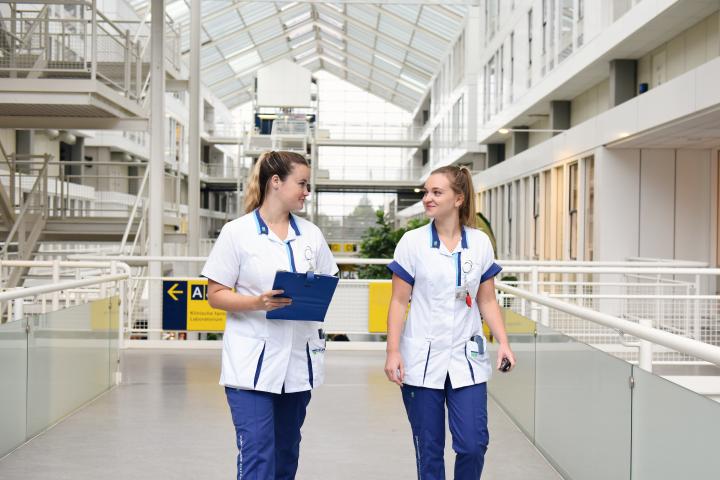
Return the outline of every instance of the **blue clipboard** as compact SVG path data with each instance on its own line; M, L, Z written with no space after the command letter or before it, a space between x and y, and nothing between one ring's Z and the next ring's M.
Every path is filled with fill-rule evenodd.
M265 318L275 320L324 321L325 316L339 280L336 276L310 273L299 273L284 271L278 271L275 276L272 289L285 291L280 297L292 298L292 305L267 312Z

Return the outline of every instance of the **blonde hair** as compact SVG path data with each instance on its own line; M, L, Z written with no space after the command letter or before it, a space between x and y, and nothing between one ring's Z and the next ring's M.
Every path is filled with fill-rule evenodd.
M475 193L470 170L464 166L459 167L454 165L450 165L434 169L430 174L444 174L450 182L452 190L457 194L462 194L464 198L463 202L459 209L459 219L461 224L473 228L477 228L477 217L475 203Z
M274 175L278 175L281 181L284 181L291 172L295 164L305 165L309 167L309 163L304 156L298 153L286 151L266 151L261 154L253 168L248 183L244 204L246 213L250 212L261 206L264 202L268 183Z

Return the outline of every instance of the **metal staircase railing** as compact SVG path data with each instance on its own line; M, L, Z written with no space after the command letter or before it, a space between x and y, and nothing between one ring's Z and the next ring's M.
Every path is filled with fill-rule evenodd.
M10 206L15 212L14 221L0 249L0 257L4 260L30 260L38 245L38 241L43 232L48 216L49 199L48 192L48 165L52 157L50 154L38 155L18 155L12 154L6 160L11 169L9 175L10 194L8 197L10 201ZM12 288L19 285L26 272L25 267L15 267L4 281L3 288ZM42 158L41 167L36 171L23 168L25 159L28 167L37 164L36 158ZM31 180L33 184L27 189Z
M15 220L15 211L12 200L3 183L0 180L0 214L2 215L2 219L8 228L11 228ZM8 155L1 141L0 142L0 156L2 159L4 165L7 169L8 174L12 177L12 173L14 170L14 166L10 163ZM1 163L0 167L4 167Z
M33 4L20 3L14 4L9 14L0 19L0 77L21 78L71 78L96 79L125 97L141 104L146 93L145 86L150 75L149 61L143 47L149 36L139 38L133 22L111 20L90 3L84 4L78 12L71 17L57 17L46 3L41 8ZM166 41L179 52L179 31L170 30ZM171 62L178 57L170 52Z

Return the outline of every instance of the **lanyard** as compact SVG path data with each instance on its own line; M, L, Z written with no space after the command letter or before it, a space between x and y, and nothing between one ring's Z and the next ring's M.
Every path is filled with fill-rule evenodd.
M291 245L291 241L293 240L289 240L285 242L285 244L288 256L289 262L292 272L296 273L297 272L295 264L293 251Z
M464 296L465 302L468 307L472 307L472 301L467 284L467 275L473 267L472 260L466 260L463 264L462 259L462 251L452 254L455 258L455 263L454 261L456 276L456 291L462 293L463 288L465 294ZM462 281L463 272L465 275L465 282ZM461 298L461 296L457 296L457 298Z
M456 278L456 286L459 287L461 286L461 258L462 252L458 252L453 254L456 260L455 264Z

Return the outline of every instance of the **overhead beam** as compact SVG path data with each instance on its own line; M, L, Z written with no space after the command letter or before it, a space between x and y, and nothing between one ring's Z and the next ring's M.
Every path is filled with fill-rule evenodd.
M254 50L258 50L258 45L254 43L253 44L226 57L223 55L222 59L207 65L203 65L203 70L209 70L226 63L236 58L238 58ZM264 41L263 45L270 45L284 41L289 45L289 40L288 36L297 29L307 26L313 23L312 19L307 20L295 25L289 29L283 31L282 35L278 35Z
M253 29L275 20L279 20L279 16L275 15L271 15L247 25L244 27L219 36L208 41L202 44L202 48L217 46L217 45L232 39L237 36L248 32ZM294 6L283 12L283 15L290 13L293 14L296 10L300 10L303 4L299 4ZM300 24L292 26L288 31L289 31L295 28ZM207 18L203 18L203 22L207 22ZM187 50L182 52L185 54L189 52L189 50Z
M364 75L358 73L352 70L331 57L329 57L321 52L319 56L325 61L342 70L366 81L371 84L376 86L389 92L393 95L404 98L413 103L418 103L420 99L420 94L418 94L418 98L413 98L394 89L378 82Z
M318 45L323 49L327 49L332 51L336 54L343 55L347 58L362 64L373 70L378 72L389 78L399 84L402 84L418 93L418 95L422 95L425 92L416 85L411 84L399 77L396 73L388 71L374 64L370 63L351 54L340 50L336 47L326 43L321 40Z
M315 42L311 42L295 50L291 49L287 52L275 56L267 59L261 59L261 63L254 67L245 71L241 74L234 75L214 83L207 86L210 88L215 88L219 86L252 74L267 65L283 58L287 58L289 56L294 56L316 48ZM306 48L311 47L313 48Z
M394 38L359 20L350 17L342 13L333 10L329 7L322 4L316 4L316 8L324 11L330 16L337 16L343 19L346 23L351 24L372 34L377 36L403 50L411 51L415 54L425 59L436 67L440 65L440 59L436 58L401 41Z
M346 33L338 30L335 26L327 23L323 19L318 19L317 23L334 31L339 34L344 36L346 45L351 45L354 47L358 47L375 56L378 52L373 48L355 39L349 39ZM417 68L405 62L402 62L402 68L413 72L419 76L424 77L429 82L432 78L434 72L431 72Z
M412 22L395 13L383 8L379 6L369 4L365 6L375 11L381 15L385 15L397 21L406 25L415 30L420 31L437 40L449 44L453 39L441 35L420 25L416 22ZM417 21L419 21L422 10L419 10Z
M218 10L211 13L207 14L202 18L202 22L206 22L212 20L221 16L236 9L244 4L247 4L248 2L236 1ZM191 22L191 18L189 18L188 21L179 22L180 28L186 28Z

